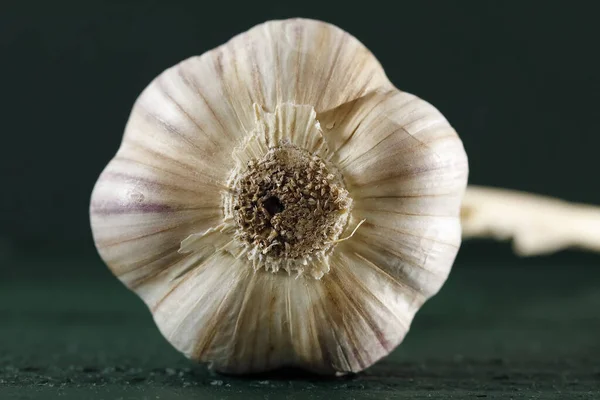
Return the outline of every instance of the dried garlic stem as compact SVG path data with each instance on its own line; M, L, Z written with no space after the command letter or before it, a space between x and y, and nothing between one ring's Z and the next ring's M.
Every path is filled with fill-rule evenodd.
M524 192L475 186L468 186L461 209L461 217L463 238L482 237L503 240L513 238L513 248L516 253L523 256L550 253L571 247L575 247L600 252L600 207L571 203L558 199Z

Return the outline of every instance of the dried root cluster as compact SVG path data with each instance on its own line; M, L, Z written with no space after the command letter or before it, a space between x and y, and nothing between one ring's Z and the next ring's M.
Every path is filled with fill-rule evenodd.
M323 161L301 149L290 146L281 146L270 150L262 161L251 162L246 173L237 181L233 191L233 205L235 220L238 226L238 238L249 246L256 246L260 252L272 259L286 259L301 260L318 253L323 254L332 247L333 242L338 239L346 221L352 202L347 192L328 169Z

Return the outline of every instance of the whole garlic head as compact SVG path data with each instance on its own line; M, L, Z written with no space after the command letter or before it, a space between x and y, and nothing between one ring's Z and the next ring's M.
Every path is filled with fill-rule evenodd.
M445 282L460 244L459 210L468 175L467 159L460 139L441 113L428 103L393 86L372 54L355 38L331 24L311 20L269 21L202 55L184 61L160 74L136 100L119 150L99 178L92 195L90 211L94 239L100 255L117 277L146 302L163 336L190 359L209 362L218 371L233 373L259 372L287 365L322 373L361 371L385 356L402 341L418 308Z

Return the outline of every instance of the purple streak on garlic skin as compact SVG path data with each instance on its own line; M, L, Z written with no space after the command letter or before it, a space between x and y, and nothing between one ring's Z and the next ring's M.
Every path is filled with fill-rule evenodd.
M120 206L119 204L101 204L103 205L95 204L91 204L91 213L96 214L102 214L107 215L137 213L161 213L173 210L170 206L162 204L140 204L134 203L132 204L128 204L124 206Z

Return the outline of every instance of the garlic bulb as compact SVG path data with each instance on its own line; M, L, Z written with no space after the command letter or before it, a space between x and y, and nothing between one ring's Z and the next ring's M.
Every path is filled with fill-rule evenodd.
M375 57L355 38L331 24L310 20L269 21L198 57L192 57L163 72L143 92L135 104L117 154L102 173L94 189L90 208L92 229L98 252L116 276L146 302L163 336L190 359L211 363L217 371L246 374L290 365L321 373L361 371L386 355L402 341L418 308L442 287L461 242L459 211L468 173L467 159L460 139L443 116L431 104L393 87Z

